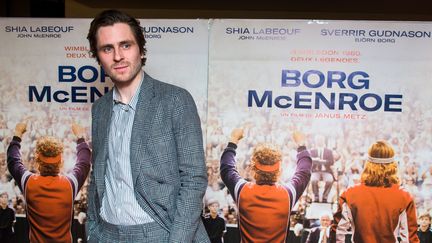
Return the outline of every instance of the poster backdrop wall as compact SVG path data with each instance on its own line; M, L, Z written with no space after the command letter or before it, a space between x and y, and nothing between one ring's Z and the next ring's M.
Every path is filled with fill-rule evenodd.
M432 209L432 100L430 95L432 88L432 22L268 20L163 20L147 19L142 21L147 40L148 60L144 70L155 78L184 87L191 92L196 101L201 118L205 141L209 181L205 199L217 198L229 223L235 223L235 207L220 179L218 170L219 158L227 142L227 138L233 128L241 126L246 129L245 137L238 146L238 168L242 176L251 179L249 160L252 147L260 142L272 142L281 146L284 155L282 180L288 180L292 174L296 150L291 138L292 131L298 129L307 134L309 149L315 149L322 142L332 153L334 162L331 171L333 179L327 202L336 202L337 195L346 188L358 182L368 147L379 138L391 143L396 151L402 182L415 198L419 212ZM22 150L24 162L29 169L34 169L32 153L36 139L42 135L53 135L62 138L66 145L65 156L65 172L74 166L74 145L70 130L71 121L76 121L87 127L90 135L90 107L92 102L113 86L110 79L104 75L94 59L90 58L86 37L90 19L50 19L0 18L0 92L2 159L1 174L3 178L0 186L13 197L21 194L7 175L4 154L16 123L26 118L30 127L24 137ZM310 186L296 209L303 214L315 196ZM323 201L324 183L319 182L318 200ZM82 205L76 206L85 209L86 188L81 193Z

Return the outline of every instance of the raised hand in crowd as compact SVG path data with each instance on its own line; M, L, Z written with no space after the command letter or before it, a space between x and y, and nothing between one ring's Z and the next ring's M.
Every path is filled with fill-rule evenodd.
M79 123L73 122L71 126L72 131L75 136L77 139L82 138L86 137L85 136L85 128L78 124Z
M25 132L26 132L27 128L27 122L18 122L16 126L14 132L14 136L20 137L20 139Z
M244 136L244 129L242 128L235 128L231 133L230 140L229 142L236 144L238 144L238 143Z

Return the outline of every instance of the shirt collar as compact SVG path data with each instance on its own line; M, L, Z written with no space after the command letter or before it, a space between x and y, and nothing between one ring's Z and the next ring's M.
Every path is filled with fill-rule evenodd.
M136 106L137 104L140 91L141 87L142 84L144 79L145 73L143 73L143 77L132 98L128 104L125 104L121 102L118 98L120 95L118 92L117 88L118 87L114 86L113 93L113 105L121 104L128 105L131 109L136 110Z

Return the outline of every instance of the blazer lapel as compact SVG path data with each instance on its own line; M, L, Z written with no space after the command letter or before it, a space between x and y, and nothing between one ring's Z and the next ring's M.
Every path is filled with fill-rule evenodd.
M142 158L144 158L145 147L147 143L148 137L152 129L152 122L155 112L157 104L157 100L155 96L154 83L153 79L146 73L140 91L133 124L132 131L130 149L130 157L132 176L134 186L139 175L142 162Z
M112 89L107 95L106 99L102 100L103 103L99 104L101 108L98 115L101 119L98 119L98 127L97 134L99 141L102 141L100 147L101 151L99 151L98 156L95 160L96 163L95 168L96 168L94 172L95 174L97 190L99 193L99 199L102 200L105 190L105 180L106 164L108 160L108 143L110 124L112 113L113 105L112 101L113 93ZM102 201L99 202L102 203Z
M134 187L141 186L137 184L137 179L140 173L142 164L146 162L144 158L146 158L145 153L151 131L152 131L153 119L155 115L158 103L158 98L156 94L155 83L156 83L149 75L145 74L139 95L132 130L130 146L130 161L132 177ZM144 201L137 200L142 208L148 213L153 216L153 219L166 229L169 230L168 223L163 219L165 218L159 216L150 199L146 192L146 188L144 187L140 192L145 193L140 195Z

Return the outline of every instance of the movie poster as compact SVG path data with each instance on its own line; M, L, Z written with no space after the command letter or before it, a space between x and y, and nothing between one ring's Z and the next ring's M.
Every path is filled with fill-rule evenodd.
M336 209L338 195L347 188L359 182L369 146L378 139L388 141L395 149L402 185L414 196L418 212L430 211L432 200L432 138L432 100L430 94L432 87L432 52L430 42L432 38L432 27L430 23L408 22L286 20L214 20L211 25L209 51L209 66L207 140L207 162L210 169L209 185L205 199L218 198L227 218L234 224L236 217L235 204L218 176L218 168L220 156L227 144L232 129L243 126L246 136L239 142L237 150L237 168L241 176L247 180L253 181L250 165L250 157L254 146L262 142L274 143L281 147L283 154L281 181L289 181L295 168L296 146L291 137L294 130L299 130L307 134L307 146L314 161L311 182L293 210L302 217L317 219L320 211Z
M91 143L91 104L112 88L112 83L89 52L89 45L86 39L91 19L60 19L0 18L0 40L2 44L0 48L0 97L1 169L0 174L2 178L0 189L8 192L11 203L19 216L16 229L20 231L25 213L25 205L22 194L7 171L6 162L6 150L11 140L15 126L20 121L27 121L27 131L23 137L21 152L23 156L23 162L29 170L34 170L34 151L36 139L45 134L61 138L65 146L63 157L64 161L63 173L69 172L75 164L75 143L71 127L72 121L86 127L88 139ZM147 60L144 70L153 78L185 88L191 93L195 100L201 120L204 140L206 130L208 46L208 20L173 20L141 19L141 24L145 32L147 52ZM75 202L75 217L86 211L86 184ZM19 231L17 235L28 236Z

